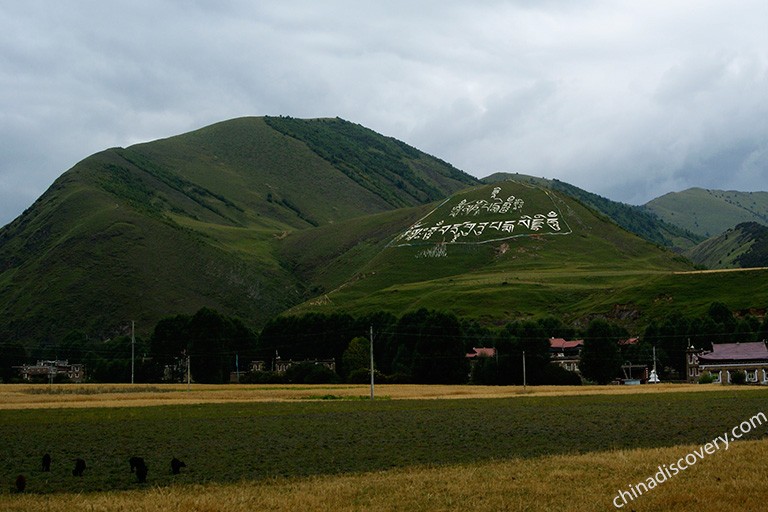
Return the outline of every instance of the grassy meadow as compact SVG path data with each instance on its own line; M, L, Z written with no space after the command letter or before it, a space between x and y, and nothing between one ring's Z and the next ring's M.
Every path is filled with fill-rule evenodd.
M268 510L608 510L617 491L653 475L660 464L669 463L767 408L768 390L763 388L704 386L540 388L453 386L377 386L378 400L370 402L366 386L192 386L188 392L184 386L19 386L0 386L0 504L4 510L249 510L255 507ZM742 505L767 486L768 426L763 426L726 450L718 452L631 504L635 510L689 510L690 500L709 495L709 504L743 495ZM148 484L138 484L129 470L128 457L143 456L149 465ZM74 458L84 458L88 466L82 479L71 476ZM18 473L27 476L27 492L19 495L10 491ZM170 460L174 455L188 464L179 476L170 474ZM53 460L51 473L40 472L40 457L47 451Z

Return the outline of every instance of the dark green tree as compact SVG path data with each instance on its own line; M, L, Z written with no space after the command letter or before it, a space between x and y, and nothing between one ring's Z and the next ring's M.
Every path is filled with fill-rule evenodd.
M584 344L581 354L581 359L579 367L584 378L602 384L607 384L620 375L622 361L618 343L621 336L620 331L606 320L596 319L590 322L584 337Z
M57 349L57 353L58 359L63 359L67 360L71 363L77 363L82 362L84 356L87 350L88 345L87 335L82 331L72 331L62 340Z
M350 342L342 357L342 374L346 377L358 370L363 370L370 371L370 342L367 338L361 337L354 337Z
M428 311L424 317L423 323L419 326L418 335L418 340L414 349L411 373L416 382L428 384L456 384L466 382L469 371L469 365L467 361L459 322L454 314L435 311Z
M471 383L481 385L495 385L499 384L498 375L498 361L496 357L481 356L475 359L471 364Z
M0 344L0 381L7 383L17 379L18 372L13 366L19 366L25 363L27 355L24 347L18 342L9 341Z
M223 316L216 311L208 308L201 308L190 320L186 330L189 339L188 343L192 376L196 382L207 383L224 383L229 381L230 372L235 369L235 358L242 356L244 361L250 359L254 355L255 337L241 321Z
M98 382L118 382L125 383L131 381L131 355L132 351L131 344L131 336L119 336L100 343L96 346L92 346L90 351L85 356L84 360L88 379ZM134 366L135 376L140 374L142 356L146 351L146 344L141 338L137 338L134 350L136 357ZM142 380L134 378L135 383Z
M758 337L759 340L763 341L768 340L768 316L767 314L764 318L759 330Z
M424 307L414 312L407 313L401 316L394 328L395 334L392 340L392 346L389 350L394 355L391 367L394 374L406 375L410 378L412 374L414 359L416 352L416 347L420 340L423 327L428 322L429 312Z
M736 320L731 310L724 303L718 302L713 302L708 309L708 315L715 323L719 325L718 333L717 337L713 337L713 342L723 343L732 341L732 336L736 329Z
M295 364L289 367L285 373L285 379L290 383L318 384L325 383L332 383L339 382L339 378L337 374L325 366L321 364L309 362L302 362L304 363Z
M748 342L757 341L760 328L760 322L753 315L748 315L743 318L737 320L732 341L741 342Z

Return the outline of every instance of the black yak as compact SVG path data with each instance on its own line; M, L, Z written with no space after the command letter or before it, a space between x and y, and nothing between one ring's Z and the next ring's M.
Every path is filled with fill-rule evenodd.
M148 471L148 467L146 466L147 465L142 463L136 466L136 473L137 479L139 483L145 483Z
M129 458L129 461L131 473L134 473L139 466L144 466L146 465L144 459L140 457L134 457L136 456Z
M130 457L129 461L132 473L135 472L137 479L139 483L146 483L146 477L148 472L148 468L143 458L139 457Z
M86 468L86 464L84 460L80 458L79 458L75 460L75 466L72 472L73 476L83 477L83 473Z
M24 475L18 475L15 482L17 492L21 493L25 491L26 485L26 479Z
M174 457L171 462L171 467L173 475L174 474L179 474L182 467L186 467L186 464L182 461Z

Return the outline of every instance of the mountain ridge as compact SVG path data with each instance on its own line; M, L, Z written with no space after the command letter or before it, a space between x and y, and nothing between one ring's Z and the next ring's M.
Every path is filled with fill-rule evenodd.
M314 302L329 310L363 311L377 309L400 312L421 306L449 309L490 323L557 312L573 322L620 310L622 316L636 322L645 314L664 310L663 289L681 287L680 295L701 296L679 307L702 308L710 299L735 300L734 307L746 306L745 299L729 295L731 288L700 293L703 285L694 282L696 294L669 276L693 266L655 240L649 243L632 233L641 227L664 238L674 231L647 218L635 226L620 219L638 213L637 208L618 204L555 180L539 181L520 175L516 181L485 184L448 164L404 143L341 119L302 120L289 118L245 117L219 123L165 139L101 151L82 160L58 178L23 214L0 230L0 338L53 347L70 331L80 330L99 340L125 333L132 320L145 335L162 317L209 307L241 318L254 327L285 311L310 311ZM574 234L550 237L542 232L561 220ZM428 243L393 248L392 240L413 235ZM534 209L515 211L513 196ZM442 216L419 227L432 211ZM483 240L485 233L495 233L496 238Z
M750 192L728 191L693 187L680 192L670 192L648 202L643 206L664 221L671 223L705 238L715 237L738 224L746 222L756 222L768 226L768 192Z
M263 118L238 118L169 138L124 148L112 148L91 155L60 176L23 214L0 230L0 309L5 320L0 327L0 338L41 340L50 344L71 330L81 329L103 339L124 331L132 319L148 329L160 316L207 307L236 312L256 324L301 301L309 291L300 276L294 275L280 256L276 241L285 233L339 222L352 218L394 210L393 206L336 168L347 160L329 163L301 141L270 128ZM432 177L445 174L445 179L422 192L426 197L436 189L449 194L476 180L440 161L404 144L388 157L408 168L401 187L393 187L390 199L404 203L418 203L411 195L432 178L420 178L428 170ZM347 159L363 160L372 131L338 119L330 123L332 129L343 129L347 141Z

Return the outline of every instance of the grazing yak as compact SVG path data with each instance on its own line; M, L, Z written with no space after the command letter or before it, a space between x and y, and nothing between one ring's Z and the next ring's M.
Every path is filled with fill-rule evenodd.
M139 466L144 466L146 465L144 459L140 457L134 457L136 456L129 458L130 469L131 473L134 473Z
M78 457L75 461L75 466L72 472L73 476L83 477L83 473L86 468L86 464L84 460Z
M131 457L129 461L131 472L136 474L137 479L139 483L145 483L148 471L148 467L145 462L143 458L139 457Z
M186 464L182 461L174 457L171 462L171 466L172 472L174 475L179 474L182 467L186 467Z

